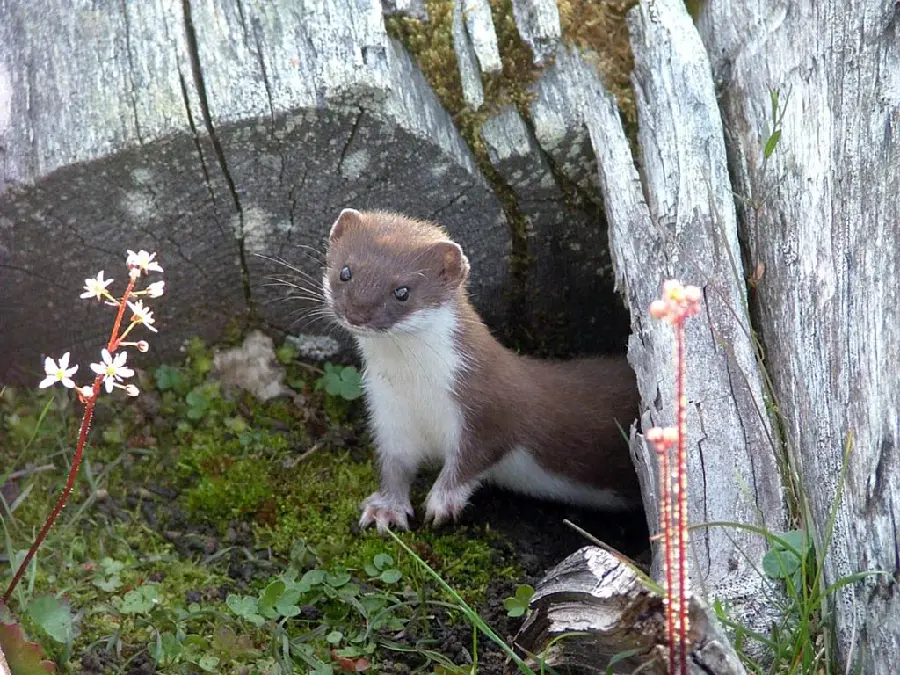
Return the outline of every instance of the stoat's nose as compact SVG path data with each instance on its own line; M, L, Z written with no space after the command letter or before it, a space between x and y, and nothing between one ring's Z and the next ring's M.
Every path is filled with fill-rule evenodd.
M370 313L358 308L350 307L345 310L345 318L348 323L355 326L358 326L366 324L370 321Z

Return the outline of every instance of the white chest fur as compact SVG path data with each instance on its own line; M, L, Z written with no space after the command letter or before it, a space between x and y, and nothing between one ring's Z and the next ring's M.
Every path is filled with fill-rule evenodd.
M453 392L455 380L464 362L454 340L457 317L450 307L420 311L389 335L356 337L364 360L363 384L378 451L414 465L427 460L444 460L449 454L457 451L461 435L463 414Z

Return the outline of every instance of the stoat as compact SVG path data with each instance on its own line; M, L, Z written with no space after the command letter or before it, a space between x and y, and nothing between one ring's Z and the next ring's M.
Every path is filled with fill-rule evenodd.
M363 387L378 459L381 488L362 502L361 527L375 524L380 532L393 525L408 530L411 515L410 486L419 468L428 461L443 465L427 497L425 520L436 525L459 516L473 492L484 480L529 495L607 510L627 509L641 503L636 475L622 432L637 415L639 400L633 372L624 357L542 360L520 355L498 343L482 321L467 296L468 259L440 225L386 212L365 212L343 209L330 231L323 285L325 303L336 322L353 335L363 361Z

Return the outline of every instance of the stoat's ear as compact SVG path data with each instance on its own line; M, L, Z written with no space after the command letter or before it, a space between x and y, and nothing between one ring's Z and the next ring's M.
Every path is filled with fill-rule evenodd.
M453 242L446 241L435 244L436 251L438 254L438 260L440 267L439 275L453 285L460 285L467 279L469 272L470 266L467 258L463 252L461 246Z
M344 208L332 226L329 236L329 241L334 242L345 232L348 227L359 222L361 218L360 212L351 208Z

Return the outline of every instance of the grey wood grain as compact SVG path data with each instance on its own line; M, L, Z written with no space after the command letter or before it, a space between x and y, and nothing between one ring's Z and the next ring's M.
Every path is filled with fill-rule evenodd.
M662 598L651 592L630 567L605 550L586 546L572 554L549 571L536 587L531 604L532 611L516 635L515 642L520 648L543 657L545 666L577 673L656 674L663 675L669 672ZM697 596L688 599L688 613L691 643L688 653L688 674L744 675L745 670L711 611ZM638 652L616 662L607 670L612 659L629 650ZM551 647L540 651L554 640Z
M896 3L876 0L836 3L764 1L750 4L710 0L698 24L718 84L732 176L741 211L743 237L751 267L762 270L752 306L764 342L775 402L783 418L786 446L808 502L809 524L820 547L826 540L831 509L838 504L833 533L825 557L825 583L865 570L883 570L889 573L845 587L835 598L839 656L851 672L894 673L900 660L900 600L896 582L900 569L900 462L900 380L895 362L900 351L900 294L897 281L900 268L900 144L897 129L900 111L900 33ZM762 149L771 126L770 88L780 91L781 139L767 162ZM843 455L852 445L844 494L838 497Z

